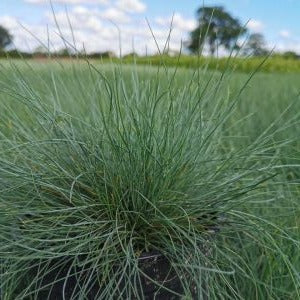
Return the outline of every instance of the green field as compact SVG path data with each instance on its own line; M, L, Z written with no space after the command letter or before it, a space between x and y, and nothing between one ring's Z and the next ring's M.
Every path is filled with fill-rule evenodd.
M42 288L44 276L52 270L83 266L84 272L78 271L78 292L72 294L71 299L85 299L91 289L90 282L103 282L105 287L97 295L98 299L109 299L124 292L123 297L144 299L135 293L139 289L142 273L137 263L141 254L157 251L167 258L182 281L182 299L234 299L300 299L300 86L300 73L257 73L253 76L235 71L233 66L215 71L205 65L199 69L170 67L168 62L160 66L75 62L1 61L0 75L0 298L4 300L17 299L35 299ZM189 290L195 286L196 296Z
M300 72L300 59L285 58L281 56L269 54L271 55L268 57L242 57L236 56L229 59L226 57L212 57L200 56L202 57L188 55L168 56L157 55L146 57L137 57L130 55L122 59L123 63L132 64L132 63L156 66L164 64L169 67L174 67L179 66L185 68L191 69L207 67L209 69L223 71L229 67L239 72L250 73L259 68L260 72L269 73L291 73ZM118 63L119 59L112 59ZM104 59L104 61L108 61L108 59Z

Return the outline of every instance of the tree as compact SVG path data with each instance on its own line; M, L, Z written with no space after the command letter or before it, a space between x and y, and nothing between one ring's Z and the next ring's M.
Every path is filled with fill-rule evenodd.
M214 55L218 45L223 45L226 49L239 48L236 44L236 40L238 37L246 32L246 28L241 25L239 20L233 17L220 6L213 7L202 7L197 10L197 14L198 24L197 28L190 33L190 43L188 47L191 52L196 53L200 50L205 43L209 46L209 48L211 55Z
M13 40L12 34L11 36L7 29L0 25L0 50L2 50L6 48L6 47L12 43L12 38Z
M287 59L298 59L300 58L300 54L299 56L296 52L292 51L287 51L283 53L282 56L283 57Z
M245 45L244 51L243 52L247 55L259 56L263 56L268 54L268 51L266 47L266 43L263 35L259 33L254 33L250 35Z

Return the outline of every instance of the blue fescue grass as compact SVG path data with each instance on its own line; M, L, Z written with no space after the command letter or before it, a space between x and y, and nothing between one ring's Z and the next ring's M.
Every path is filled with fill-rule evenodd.
M69 299L86 299L93 283L100 284L97 299L130 298L145 299L141 291L141 280L145 274L139 263L144 253L158 252L168 260L180 279L183 289L181 296L203 299L269 299L299 297L299 265L295 265L299 241L297 221L299 188L297 181L288 181L284 162L284 149L295 142L293 135L277 138L278 131L291 128L298 122L297 113L287 122L281 112L257 134L247 124L248 118L240 114L241 96L250 78L245 77L241 83L231 88L235 75L228 70L222 73L199 70L189 72L163 67L156 68L118 65L77 64L73 62L41 65L24 62L3 65L0 83L1 90L0 195L0 285L3 299L37 298L40 291L45 290L49 294L57 279L53 278L43 288L44 280L53 270L67 270L62 282L64 296L67 278L75 272L77 289ZM288 226L273 219L273 213L288 214Z

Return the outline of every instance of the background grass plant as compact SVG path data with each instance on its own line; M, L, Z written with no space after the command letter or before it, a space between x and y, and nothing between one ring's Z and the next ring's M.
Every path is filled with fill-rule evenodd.
M41 65L34 62L2 62L0 80L1 98L0 187L0 285L2 299L35 299L43 289L46 297L56 282L48 279L50 272L66 270L66 278L61 278L65 299L86 299L95 282L101 286L95 298L101 299L120 298L145 298L140 292L144 273L139 263L144 253L158 253L167 258L180 278L183 288L180 294L198 299L295 299L299 297L299 153L297 79L288 75L258 75L249 83L249 76L234 74L228 69L221 73L208 71L205 66L193 71L175 68L105 64L50 63ZM76 277L77 291L68 295L66 287L67 275Z

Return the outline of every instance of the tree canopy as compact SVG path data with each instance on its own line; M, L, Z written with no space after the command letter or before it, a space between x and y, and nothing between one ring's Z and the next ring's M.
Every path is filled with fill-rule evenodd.
M238 37L246 32L246 28L242 26L239 20L231 16L223 7L219 6L214 6L210 7L202 7L197 10L197 16L198 24L197 28L190 33L190 42L188 46L189 50L193 53L196 53L203 47L204 43L208 45L211 55L214 55L218 46L222 45L227 49L237 48L236 41Z
M12 38L12 36L7 29L0 25L0 50L2 50L6 48L6 47L12 43L13 36Z
M293 51L287 51L283 53L282 56L283 57L287 59L300 59L300 55Z
M250 35L247 41L244 49L244 53L247 55L259 56L263 56L267 54L268 52L266 45L266 43L264 37L261 33L254 33Z

